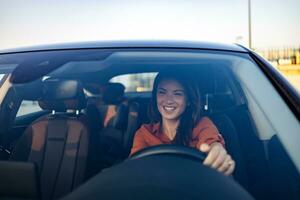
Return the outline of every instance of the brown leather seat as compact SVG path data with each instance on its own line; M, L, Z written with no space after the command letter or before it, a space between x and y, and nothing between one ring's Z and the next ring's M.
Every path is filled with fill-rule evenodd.
M80 82L73 80L64 80L50 79L43 82L43 94L42 101L39 102L42 109L51 110L51 114L43 116L32 123L26 130L13 151L11 159L21 161L28 161L36 164L39 172L41 194L43 199L53 199L58 198L71 191L85 180L86 176L89 146L89 141L90 135L85 115L80 113L80 110L86 107L86 99Z
M107 83L104 88L101 94L101 98L90 99L89 104L87 108L87 114L89 117L89 121L94 121L93 123L97 125L102 128L98 128L99 144L99 152L101 159L101 168L108 167L117 162L124 159L128 156L133 138L134 133L137 128L137 103L128 102L124 96L124 92L125 88L122 84L118 83Z

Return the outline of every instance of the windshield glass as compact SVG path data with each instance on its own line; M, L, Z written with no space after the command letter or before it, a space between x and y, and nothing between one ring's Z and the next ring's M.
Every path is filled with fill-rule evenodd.
M10 150L14 149L22 135L34 130L31 126L41 119L49 120L58 116L71 116L71 121L80 116L85 116L90 126L90 130L101 133L101 141L95 140L97 144L97 152L101 152L100 160L95 167L99 167L98 172L124 161L130 154L133 141L136 131L155 122L149 114L153 108L162 109L166 115L177 109L177 104L157 104L153 107L153 98L173 96L168 93L164 96L157 92L152 99L152 95L155 77L161 72L173 74L180 76L184 73L186 79L193 82L193 86L199 96L196 103L201 119L205 117L211 120L220 134L224 139L226 149L235 160L237 169L233 176L241 185L253 187L257 184L270 179L265 175L273 159L278 158L277 152L278 148L277 142L282 146L289 163L298 170L300 169L300 158L299 154L300 126L299 121L286 102L261 69L247 52L238 52L210 50L153 48L110 49L66 50L9 54L0 56L0 68L3 74L11 73L12 84L0 89L1 104L0 117L1 134L9 133L14 137L8 137ZM176 91L182 91L173 95L187 98L180 103L182 109L189 104L190 96L184 96L186 89L178 85ZM166 79L165 86L161 86L160 91L165 91L172 79ZM76 125L67 130L75 131Z

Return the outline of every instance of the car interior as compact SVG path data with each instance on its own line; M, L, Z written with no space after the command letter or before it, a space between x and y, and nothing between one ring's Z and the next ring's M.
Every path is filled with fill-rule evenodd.
M249 101L241 84L230 66L235 64L227 61L217 61L213 63L203 60L199 63L187 63L178 61L158 63L158 59L166 59L166 57L153 59L145 57L143 61L128 57L128 63L124 64L120 63L121 57L111 58L110 64L102 68L94 66L88 69L75 70L68 63L49 74L47 73L32 81L23 83L13 84L8 90L1 105L0 117L1 125L1 160L10 162L12 166L23 169L23 174L36 174L30 184L37 188L28 193L24 189L17 193L15 188L25 187L14 185L10 187L5 183L0 183L11 189L0 189L1 196L52 199L63 197L94 176L125 161L129 155L135 132L142 124L151 122L147 114L150 100L153 80L157 72L163 69L173 70L182 69L189 72L191 78L197 80L198 86L201 96L202 113L213 121L224 138L226 149L236 162L236 167L232 178L257 199L300 199L299 175L280 142L276 134L266 139L262 140L252 113L249 110ZM148 74L149 84L138 82L138 85L131 90L120 77L130 75L135 78L128 79L132 82L144 80L144 74ZM18 115L25 101L32 106L39 107L36 111ZM21 183L25 176L21 175L16 178ZM16 164L23 161L24 167ZM33 166L27 165L34 162ZM144 89L145 84L148 89Z

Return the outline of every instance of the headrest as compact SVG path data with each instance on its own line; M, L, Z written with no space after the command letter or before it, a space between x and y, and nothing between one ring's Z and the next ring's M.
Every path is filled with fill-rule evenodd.
M116 104L120 103L124 99L124 95L125 87L120 83L108 83L104 92L103 97L103 101L107 104Z
M202 100L204 107L204 111L210 114L221 112L226 110L236 105L232 94L230 93L218 93L216 94L205 94Z
M65 80L51 79L47 79L43 82L42 93L42 100L38 102L41 108L46 110L65 111L69 109L72 110L80 110L86 107L86 100L82 85L79 81L75 80Z

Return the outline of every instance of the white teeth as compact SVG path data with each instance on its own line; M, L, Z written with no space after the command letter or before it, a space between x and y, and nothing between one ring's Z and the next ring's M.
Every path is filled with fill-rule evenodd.
M168 106L164 106L163 108L168 111L172 111L175 110L175 107Z

